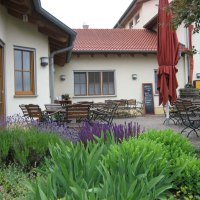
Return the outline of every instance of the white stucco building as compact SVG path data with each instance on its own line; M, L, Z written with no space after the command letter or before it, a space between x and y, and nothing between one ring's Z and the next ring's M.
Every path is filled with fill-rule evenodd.
M76 34L72 29L63 24L47 12L41 8L40 0L27 0L23 1L13 0L8 0L6 1L0 1L0 115L10 115L21 112L18 104L38 104L43 107L45 103L50 103L50 80L51 82L49 63L46 67L41 65L41 57L49 57L54 51L71 46L74 41ZM55 64L62 66L69 60L70 52L66 52L54 56Z
M73 51L71 61L66 68L56 68L55 76L56 96L58 96L64 93L69 93L73 101L73 102L86 100L90 101L99 102L109 99L136 99L139 101L143 101L142 83L152 83L153 87L153 91L155 111L156 114L163 112L162 106L158 106L158 95L156 89L156 72L158 65L156 56L157 44L156 34L157 24L158 0L133 0L132 2L115 25L113 30L87 29L81 29L75 30L77 33L77 37ZM182 52L177 66L178 70L177 76L179 88L183 88L188 81L190 74L190 64L188 55L183 51L189 47L189 31L183 25L178 28L177 33ZM110 87L113 88L111 93L103 90L110 85L105 83L103 72L109 72L113 73L113 81ZM198 66L200 55L196 54L194 57L194 68L193 79L196 79L196 75L199 71ZM142 34L142 31L148 30L155 38L149 46L150 39L148 35ZM193 35L193 45L199 47L199 35ZM67 80L60 81L60 75L65 75ZM136 80L131 79L133 75L138 77Z

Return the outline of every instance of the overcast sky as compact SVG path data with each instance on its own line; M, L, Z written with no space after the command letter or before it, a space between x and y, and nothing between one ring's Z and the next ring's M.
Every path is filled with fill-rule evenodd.
M83 23L84 24L88 24L90 29L91 28L113 28L114 26L125 11L128 7L132 1L133 0L41 0L42 7L53 15L61 21L71 28L82 28Z

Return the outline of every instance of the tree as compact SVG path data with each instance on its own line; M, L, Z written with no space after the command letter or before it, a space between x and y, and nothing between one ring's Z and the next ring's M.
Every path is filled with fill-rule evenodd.
M186 25L184 26L187 27L191 24L193 23L195 24L194 29L194 33L199 33L200 29L200 0L175 0L171 2L170 7L173 13L173 25L176 29L182 22Z

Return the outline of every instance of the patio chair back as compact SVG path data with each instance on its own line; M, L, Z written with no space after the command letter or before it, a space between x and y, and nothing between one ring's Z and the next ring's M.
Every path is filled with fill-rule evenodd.
M26 108L28 112L29 117L32 119L36 119L40 121L43 121L43 114L41 108L40 109L39 105L35 104L29 104L24 106L26 107Z
M27 110L25 106L27 106L25 104L22 104L18 106L20 107L24 117L29 117L28 111Z

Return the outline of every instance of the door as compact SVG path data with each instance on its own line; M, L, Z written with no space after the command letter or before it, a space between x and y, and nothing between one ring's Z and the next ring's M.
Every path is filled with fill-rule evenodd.
M3 48L4 47L0 46L0 117L1 117L5 115L5 111L4 98L4 75L3 60Z

